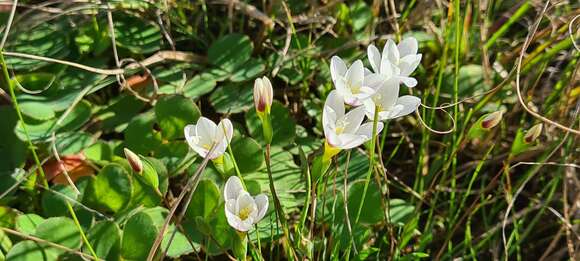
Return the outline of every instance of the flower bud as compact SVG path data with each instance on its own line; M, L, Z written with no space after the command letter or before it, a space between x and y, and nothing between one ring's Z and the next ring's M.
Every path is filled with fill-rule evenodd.
M503 113L502 111L496 111L485 116L481 122L481 127L484 129L490 129L494 127L500 123L502 119Z
M524 136L524 142L529 143L530 143L536 140L540 135L542 131L543 125L544 124L540 123L535 125L528 130Z
M266 112L268 115L273 101L273 91L271 83L269 79L265 76L257 79L255 81L253 94L254 98L254 102L257 113L262 113Z
M136 173L141 173L143 170L143 164L141 160L138 155L137 155L133 152L130 150L126 148L124 148L124 152L125 156L131 167Z

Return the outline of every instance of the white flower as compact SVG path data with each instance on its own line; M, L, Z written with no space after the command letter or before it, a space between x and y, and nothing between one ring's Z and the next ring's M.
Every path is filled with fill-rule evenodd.
M350 105L355 106L362 105L362 101L369 98L374 93L374 89L369 87L365 81L365 70L361 60L356 60L348 69L344 61L339 56L332 56L331 61L330 70L332 79L338 93L344 98L344 102Z
M204 117L200 117L195 125L187 125L184 129L184 135L190 147L202 157L208 156L212 160L217 158L224 154L230 141L231 141L233 134L233 127L231 121L228 119L221 120L217 126L213 121L212 121ZM212 146L215 146L212 152L209 156L207 155Z
M342 149L350 149L358 146L372 138L372 133L373 123L369 122L361 125L361 124L365 117L365 108L361 106L354 109L345 114L345 108L342 97L338 93L336 90L331 91L326 100L323 111L323 128L326 139L329 145ZM379 122L377 128L377 134L383 129L383 124Z
M369 45L367 52L368 58L373 70L377 74L382 75L387 79L394 77L409 87L413 87L417 85L417 80L409 76L418 66L422 57L422 54L417 54L418 50L418 43L416 39L412 37L410 37L403 40L397 46L390 38L385 45L381 54L375 45Z
M273 101L273 90L272 85L269 79L265 75L264 77L255 79L253 94L255 107L257 112L269 112L271 106Z
M228 223L234 228L239 231L245 232L251 229L253 225L259 222L265 215L268 209L268 198L265 194L260 194L253 198L243 187L240 180L237 176L231 176L227 181L224 188L225 206L225 212Z
M382 121L407 115L415 111L422 101L418 97L407 95L399 97L399 82L394 78L385 82L370 99L365 101L364 105L367 115L370 119L374 119L375 106L378 106L378 120Z

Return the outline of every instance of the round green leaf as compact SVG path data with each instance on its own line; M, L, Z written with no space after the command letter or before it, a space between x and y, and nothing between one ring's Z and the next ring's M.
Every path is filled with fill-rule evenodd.
M213 215L214 211L219 204L220 198L220 194L219 190L217 186L213 181L209 180L201 180L198 185L193 195L186 214L187 217L193 219L197 216L207 218Z
M51 119L55 117L55 113L51 107L48 104L39 102L28 101L26 102L21 102L19 105L21 112L25 115L29 117L38 120L42 120L40 121Z
M265 70L265 66L264 62L259 59L250 59L245 63L235 69L234 74L229 78L233 82L241 82L256 78L260 74Z
M114 26L115 30L116 42L119 46L127 49L136 54L144 54L151 53L160 49L161 47L161 41L162 37L161 32L158 26L143 19L123 13L114 15L115 21Z
M90 146L93 142L93 137L87 133L81 131L77 132L67 132L56 135L56 147L60 155L67 155L76 154L82 150Z
M33 214L26 214L20 215L16 218L16 222L15 224L16 230L17 230L25 234L30 235L34 233L36 229L37 226L45 220L45 219L40 216L36 214L32 213Z
M84 200L98 208L105 209L114 212L121 210L128 203L131 198L133 187L133 183L129 175L121 165L115 164L111 164L104 167L92 181L87 188L87 191Z
M272 145L283 146L290 144L294 141L296 130L296 124L290 113L289 109L277 102L273 102L271 109L271 118L273 129L273 134ZM255 108L252 107L245 115L246 123L251 136L253 137L261 143L263 143L262 124L256 113Z
M26 27L21 27L26 31L14 31L11 35L16 37L7 42L7 50L46 57L57 59L65 58L69 53L70 48L68 42L68 38L66 32L70 32L65 24L61 23L41 23L32 30ZM9 64L12 69L17 70L34 70L49 64L48 62L41 61L34 59L21 58L6 56L6 64Z
M98 257L107 260L118 260L120 252L121 234L121 230L115 222L106 220L95 224L91 227L87 233L87 237L89 242L95 251Z
M156 149L162 145L161 134L154 131L153 127L155 123L155 116L152 112L148 112L140 115L134 118L129 124L124 132L125 140L126 147L136 153L144 155L148 155L151 151Z
M196 122L200 115L200 111L194 103L192 99L177 95L172 95L168 96L162 96L155 105L155 112L157 120L161 129L162 135L165 139L175 139L183 137L183 130L186 125Z
M222 113L238 113L251 107L253 107L253 88L249 86L239 86L230 84L221 87L214 91L210 97L210 102L217 112Z
M121 247L121 254L125 259L136 260L146 260L150 250L159 232L154 222L154 219L148 214L144 212L139 212L130 217L127 221L124 228L123 233Z
M18 243L12 247L6 256L6 260L15 261L46 261L57 260L59 253L56 248L49 248L42 245L33 241L27 240Z
M366 194L365 200L362 208L360 218L359 220L361 223L372 224L382 221L384 217L383 209L381 203L381 193L379 188L375 183L371 183L368 188ZM364 189L364 181L360 180L351 184L348 193L348 203L349 215L351 220L355 220L359 207L362 197Z
M217 83L216 78L214 74L207 72L195 75L192 79L187 82L184 87L184 95L191 98L196 99L206 94L211 92L215 87Z
M234 69L246 62L251 56L253 48L252 43L246 35L234 33L222 37L215 41L210 47L208 51L208 59L211 64L218 66L230 72L234 72Z
M42 195L41 203L44 216L50 217L54 217L64 215L68 215L68 208L66 205L67 199L63 196L65 196L71 199L77 199L75 192L71 186L58 184L51 187L52 190L53 191L45 190ZM51 191L58 192L54 193Z
M65 217L54 217L46 220L38 225L36 230L35 235L40 238L72 249L76 249L80 247L81 243L80 231L78 229L73 220Z
M254 139L247 137L237 138L233 140L231 145L233 154L235 158L236 162L241 173L249 173L254 172L260 169L263 165L264 159L263 151L261 147Z
M53 86L56 76L50 73L36 72L37 73L19 74L15 76L15 80L23 87L28 90L37 91L41 91L46 90L50 88L54 88Z

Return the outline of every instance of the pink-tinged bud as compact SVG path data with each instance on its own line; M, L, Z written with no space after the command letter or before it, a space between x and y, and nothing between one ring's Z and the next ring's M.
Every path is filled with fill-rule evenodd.
M502 111L496 111L485 116L482 121L481 123L481 127L484 129L490 129L494 127L500 123L502 119L503 113Z
M254 102L257 112L269 112L273 101L273 92L272 85L269 79L265 75L264 77L255 79L254 90L253 94L254 96Z
M524 140L526 143L530 143L536 140L540 135L542 131L543 125L544 124L540 123L535 125L528 130L524 136Z
M141 173L143 169L143 165L141 160L138 155L137 155L133 152L130 150L126 148L124 148L124 153L126 158L134 172L139 173Z

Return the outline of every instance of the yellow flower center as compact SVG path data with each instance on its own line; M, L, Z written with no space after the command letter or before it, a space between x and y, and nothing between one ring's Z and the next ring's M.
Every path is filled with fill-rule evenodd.
M343 119L344 120L339 120L337 121L335 131L337 135L342 134L347 126L350 125L348 124L350 123Z
M239 211L238 215L241 220L246 220L249 216L250 215L252 210L250 206L244 208Z
M352 94L357 94L361 93L361 86L351 86L351 90Z

